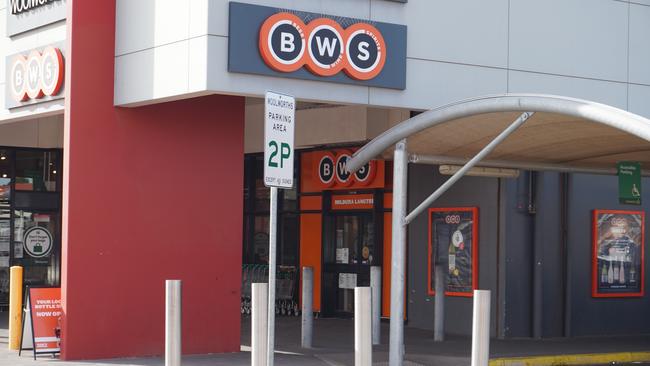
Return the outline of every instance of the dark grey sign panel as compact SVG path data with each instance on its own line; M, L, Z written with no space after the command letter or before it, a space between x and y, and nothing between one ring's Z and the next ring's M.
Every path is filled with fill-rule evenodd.
M228 71L232 72L321 81L396 89L402 90L406 88L406 59L407 27L402 25L342 17L278 8L231 2L230 6L229 27L229 52ZM293 72L286 73L273 70L264 62L259 49L259 34L261 25L271 16L281 12L288 12L300 18L306 24L317 18L330 18L344 27L360 22L367 23L377 28L383 37L386 45L386 60L382 71L372 79L363 81L352 79L342 72L332 76L325 77L315 75L303 67Z
M25 0L6 0L7 4L6 15L6 30L9 37L59 21L66 19L67 11L66 0L59 0L44 2L41 6L39 1ZM37 4L32 7L32 3Z

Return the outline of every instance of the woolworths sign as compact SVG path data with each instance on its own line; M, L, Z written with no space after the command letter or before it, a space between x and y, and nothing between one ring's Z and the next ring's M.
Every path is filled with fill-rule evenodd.
M65 19L66 15L66 0L7 0L7 35L12 36L56 22Z
M56 1L61 1L59 0L10 0L9 2L11 14L19 14L33 9Z

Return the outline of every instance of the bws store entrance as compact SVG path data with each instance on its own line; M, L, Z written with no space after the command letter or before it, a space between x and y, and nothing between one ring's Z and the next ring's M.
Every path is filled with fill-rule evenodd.
M370 286L370 266L381 266L383 249L382 226L382 209L380 192L370 193L338 195L325 194L325 199L331 202L330 210L326 210L323 219L323 270L322 305L321 312L323 316L352 317L354 310L354 286Z

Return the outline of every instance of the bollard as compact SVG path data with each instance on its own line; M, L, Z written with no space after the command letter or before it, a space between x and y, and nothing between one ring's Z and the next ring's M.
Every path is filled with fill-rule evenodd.
M268 317L267 311L268 305L268 283L253 283L251 292L252 296L251 303L252 308L251 329L251 366L265 366L267 361L267 347Z
M23 283L23 267L19 266L12 266L10 269L10 288L9 311L9 350L19 350L21 345L20 344L22 329L22 315Z
M165 366L181 366L181 352L182 308L181 300L182 298L182 289L181 280L166 280L166 289L165 332Z
M302 321L301 332L302 336L301 341L301 346L304 348L312 348L313 330L313 267L303 267L302 288Z
M444 310L446 284L447 280L446 275L446 266L438 263L435 267L435 286L434 309L434 341L439 342L444 340L444 330L445 314Z
M370 284L372 291L372 345L380 345L381 341L381 276L382 274L381 267L377 266L372 266L370 276Z
M355 366L372 366L372 353L371 334L372 330L371 321L371 287L355 287L355 313L354 317L355 327Z
M490 298L491 294L489 290L474 290L473 309L472 343L471 366L488 366L489 358L490 328Z

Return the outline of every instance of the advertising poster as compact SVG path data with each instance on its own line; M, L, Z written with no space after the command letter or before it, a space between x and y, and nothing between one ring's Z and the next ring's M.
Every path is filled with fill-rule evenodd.
M26 306L26 315L24 319L23 334L21 345L21 349L33 349L34 355L44 353L60 353L60 325L62 312L60 287L47 287L39 288L28 288L28 296Z
M644 212L636 211L595 210L593 216L593 267L592 293L593 297L639 297L644 295L644 285L643 281L644 275Z
M428 295L435 295L435 265L445 266L447 276L446 295L453 296L472 296L473 290L478 288L478 265L477 261L478 235L478 207L468 208L434 208L429 210L429 241L428 276Z

